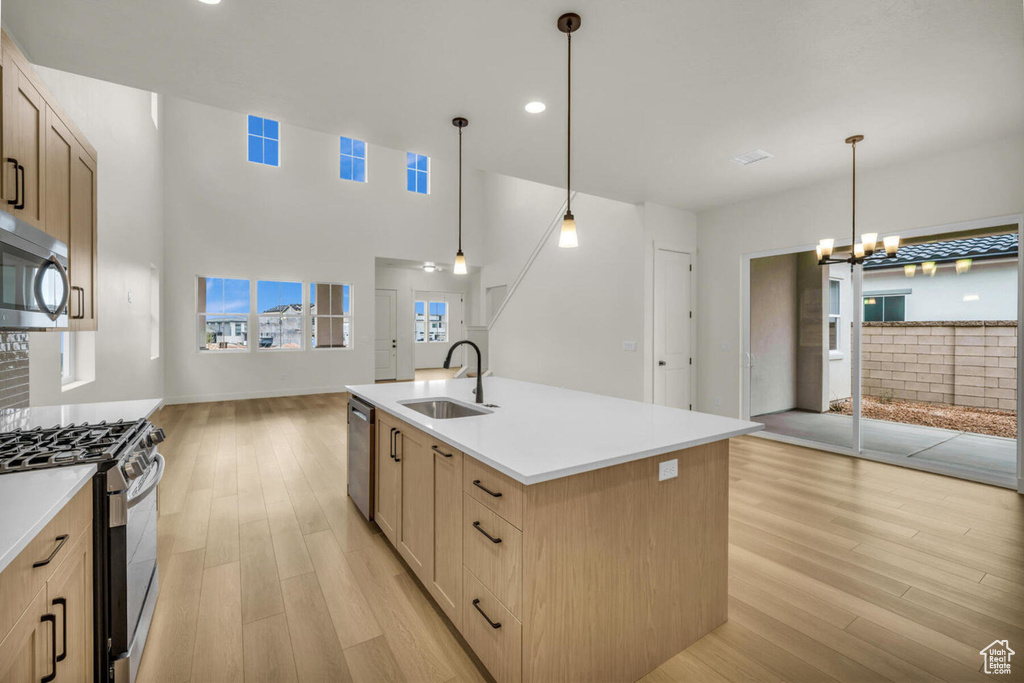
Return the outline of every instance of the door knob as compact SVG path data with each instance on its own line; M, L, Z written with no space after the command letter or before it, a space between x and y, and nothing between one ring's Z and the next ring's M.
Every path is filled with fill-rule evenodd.
M663 360L659 360L658 363L659 366L666 366L667 364L667 362Z

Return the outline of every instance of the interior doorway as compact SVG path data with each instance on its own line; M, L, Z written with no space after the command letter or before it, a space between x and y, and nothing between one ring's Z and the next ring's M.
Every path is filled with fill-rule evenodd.
M654 262L653 371L653 396L654 404L692 410L692 316L691 312L692 280L692 259L689 253L663 248L656 248Z
M375 295L375 381L391 381L397 379L398 356L397 319L397 294L396 290L377 289Z

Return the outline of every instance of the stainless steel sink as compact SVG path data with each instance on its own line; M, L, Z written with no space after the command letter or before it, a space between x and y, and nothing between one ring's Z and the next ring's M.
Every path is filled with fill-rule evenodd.
M430 399L416 399L398 402L402 405L433 419L449 419L490 414L493 411L445 398L432 398Z

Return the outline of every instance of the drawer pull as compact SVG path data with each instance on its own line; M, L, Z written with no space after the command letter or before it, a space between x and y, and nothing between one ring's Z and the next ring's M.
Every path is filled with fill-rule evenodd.
M434 452L447 458L450 458L454 455L451 453L446 453L439 449L436 445L432 445L432 447L431 447Z
M479 605L481 599L474 599L472 603L474 607L484 618L492 628L497 629L503 625L499 622L493 622L488 616L482 609Z
M401 462L401 460L398 456L397 449L398 451L398 437L402 434L400 430L396 428L394 433L395 441L394 451L393 459L397 462Z
M479 488L493 497L498 498L502 496L502 493L498 492L494 492L485 487L481 484L480 480L474 480L472 484Z
M69 534L63 534L56 537L57 545L51 553L46 559L33 563L33 568L38 568L49 564L58 553L69 538Z
M52 599L52 605L56 606L60 605L62 609L62 652L58 655L56 655L55 661L60 662L67 658L67 604L66 599L62 597ZM54 642L54 649L56 649L56 642Z
M392 459L395 459L395 452L396 448L395 441L395 434L397 430L393 426L390 430L390 452L389 454Z
M497 544L502 543L502 538L497 538L493 537L484 530L482 528L479 521L474 521L473 526L477 530L493 543Z
M41 683L48 683L56 679L56 669L57 665L56 658L56 616L52 614L45 614L41 616L41 623L49 622L51 629L52 646L51 651L51 673L40 678Z

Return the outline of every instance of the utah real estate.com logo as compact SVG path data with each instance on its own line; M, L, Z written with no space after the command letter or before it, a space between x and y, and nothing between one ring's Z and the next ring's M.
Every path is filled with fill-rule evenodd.
M1010 658L1016 653L1009 646L1008 640L996 640L980 651L980 653L984 658L984 674L1010 674L1011 670Z

